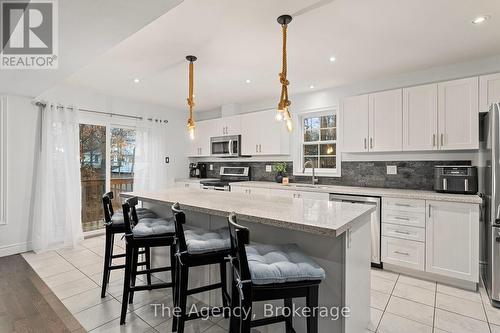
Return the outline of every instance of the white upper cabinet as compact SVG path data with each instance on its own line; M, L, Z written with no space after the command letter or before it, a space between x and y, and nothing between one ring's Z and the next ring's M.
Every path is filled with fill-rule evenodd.
M486 75L480 77L480 107L479 112L487 112L491 104L496 103L500 103L500 73L496 73L498 74Z
M458 203L427 201L427 213L428 215L426 229L426 271L455 278L471 281L477 283L479 279L479 205Z
M218 119L217 126L216 125L214 136L240 135L241 133L241 117L239 116L229 116L231 117L226 117Z
M290 154L290 135L286 129L285 124L275 120L275 110L264 111L241 115L241 151L242 155L249 155L253 156L262 155L286 155Z
M368 151L369 126L368 119L368 106L369 100L368 95L359 95L361 96L356 96L345 98L342 103L341 113L342 127L341 136L342 134L342 142L343 150L347 152L364 152Z
M378 152L391 151L402 151L402 89L397 89L371 94L369 96L369 140L368 144L370 151Z
M403 151L434 150L438 149L438 84L431 84L403 89Z
M439 145L441 150L479 149L479 86L478 77L469 78L439 83L438 86L438 109Z
M215 119L211 120L200 121L196 122L195 135L195 139L190 141L189 157L203 157L210 156L210 138L217 135L218 124L219 120Z

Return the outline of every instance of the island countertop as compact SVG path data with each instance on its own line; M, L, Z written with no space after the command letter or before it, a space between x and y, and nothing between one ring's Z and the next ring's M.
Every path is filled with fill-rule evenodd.
M266 195L257 195L250 197L244 194L227 192L184 188L173 188L160 191L137 191L119 194L125 198L136 196L141 200L149 202L171 204L178 202L184 210L219 216L225 216L234 211L238 218L247 221L315 234L332 237L336 237L342 234L358 222L366 221L365 217L374 211L375 207L367 205L297 198L285 198Z

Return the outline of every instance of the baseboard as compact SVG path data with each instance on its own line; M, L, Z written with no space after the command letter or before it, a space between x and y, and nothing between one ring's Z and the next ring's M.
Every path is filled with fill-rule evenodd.
M1 257L22 253L27 252L32 250L32 246L31 242L23 242L25 243L9 244L11 245L1 246L0 249L0 257Z

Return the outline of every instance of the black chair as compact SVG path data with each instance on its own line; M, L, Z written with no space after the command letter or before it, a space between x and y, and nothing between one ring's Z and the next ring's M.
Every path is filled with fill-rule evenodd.
M101 298L106 297L106 291L110 276L111 271L113 270L125 268L125 265L113 265L113 259L116 259L125 257L125 253L117 254L113 254L114 246L114 238L115 234L121 234L125 233L125 226L122 212L116 212L114 211L112 202L114 198L113 192L108 192L103 195L102 199L105 222L105 249L104 258L103 279L101 291ZM148 217L148 218L157 216L151 211L140 207L137 211L139 218ZM149 267L150 260L149 249L144 249L146 250L139 251L138 254L145 254L145 261L137 264L140 266L144 266ZM147 277L149 282L151 278L150 273Z
M134 292L164 288L171 288L174 293L175 277L175 228L172 219L152 218L143 218L139 220L136 206L138 203L138 198L134 197L125 201L123 205L123 213L125 229L126 251L126 257L122 304L120 323L121 325L125 324L126 316L128 305L133 303ZM170 246L170 254L171 266L155 268L152 268L148 265L145 270L138 271L138 254L141 247L146 249L147 255L150 248ZM152 284L150 278L145 285L136 286L136 276L142 274L150 275L152 273L164 272L170 270L172 282L166 283L156 283Z
M187 218L177 202L172 208L175 224L177 243L177 264L176 291L174 295L174 304L179 311L179 315L173 318L172 332L183 333L186 321L201 318L208 315L205 313L186 313L187 296L217 289L221 289L223 307L227 310L231 302L230 296L227 289L227 264L230 251L229 235L227 228L223 230L211 231L198 228L183 228ZM196 288L188 289L189 272L190 267L206 266L204 265L218 264L220 268L220 282ZM223 310L214 306L209 313L221 314ZM227 311L223 314L228 317Z
M320 284L325 275L325 271L305 255L301 253L296 245L248 245L250 236L247 228L236 223L236 217L233 212L228 218L231 241L231 250L233 273L232 304L233 308L241 306L241 311L251 314L246 317L242 316L238 317L232 316L230 322L230 333L249 333L252 327L262 326L285 321L286 333L295 332L292 325L292 317L283 315L254 320L252 322L252 302L278 300L283 300L285 307L292 309L293 298L306 297L306 305L310 310L311 315L307 317L307 333L318 333L318 322L317 311L313 311L318 305L318 293ZM294 274L287 275L286 270L272 270L264 269L259 272L259 266L266 263L265 258L259 254L268 254L276 251L276 256L272 255L267 258L279 257L279 265L288 264L291 270L295 269ZM302 268L305 264L311 264L311 270L306 275L298 266L299 262ZM301 258L298 262L293 260L289 262L282 260L293 251L293 258ZM279 271L283 276L266 276L266 271ZM254 266L248 255L258 264ZM300 277L304 274L304 280ZM269 265L274 264L269 261Z

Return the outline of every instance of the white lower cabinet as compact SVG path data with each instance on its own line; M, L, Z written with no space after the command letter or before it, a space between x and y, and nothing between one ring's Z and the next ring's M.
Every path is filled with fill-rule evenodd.
M428 214L426 228L426 271L454 278L471 281L477 283L479 278L479 206L472 204L453 203L447 202L427 201L427 210Z
M325 200L329 201L329 193L318 192L304 191L299 191L291 189L271 189L269 193L273 196L280 197L284 197L300 199L304 199Z
M250 195L268 195L269 193L269 189L264 188L260 188L252 187L253 188L248 187L236 186L231 186L231 192L238 193L240 193Z
M199 189L201 188L201 184L197 182L192 182L176 181L175 183L175 187L182 188L190 188Z
M413 241L402 239L382 236L382 260L383 262L418 270L424 270L425 244L421 242Z

